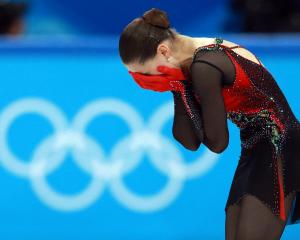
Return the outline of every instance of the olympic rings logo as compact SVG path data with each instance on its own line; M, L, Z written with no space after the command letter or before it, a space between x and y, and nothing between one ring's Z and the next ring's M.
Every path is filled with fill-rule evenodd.
M33 190L40 200L51 208L61 211L75 211L88 207L100 198L106 186L120 204L132 210L143 212L157 211L167 206L176 199L183 187L184 181L190 179L201 176L207 172L215 165L219 155L206 148L202 156L191 162L186 164L178 148L167 138L160 134L161 129L168 120L173 118L174 111L173 101L168 102L160 107L152 116L146 125L139 114L129 105L121 101L111 98L97 100L87 105L75 116L73 121L69 123L64 113L51 103L39 98L26 98L14 102L3 110L0 114L0 162L5 169L15 175L29 180ZM54 132L37 146L29 162L24 161L16 156L8 145L7 140L8 129L16 118L27 113L34 113L47 119L53 126ZM104 114L113 114L123 119L131 130L131 134L117 142L114 146L109 156L105 155L101 145L85 133L85 129L94 118ZM168 182L158 193L147 197L136 194L126 187L122 180L124 176L130 173L141 161L146 152L151 162L157 170L168 176ZM80 192L72 195L57 193L47 182L46 177L61 166L68 152L71 152L74 161L81 170L91 175L91 180L87 188Z

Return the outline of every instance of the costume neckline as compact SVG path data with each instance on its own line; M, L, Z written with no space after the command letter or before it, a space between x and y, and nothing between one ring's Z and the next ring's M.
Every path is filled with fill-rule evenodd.
M206 45L201 46L197 48L196 49L194 52L192 59L192 63L194 60L196 55L200 49L211 46L214 46L212 50L217 48L219 47L222 42L223 44L223 38L219 37L214 37L214 43L213 43Z
M221 47L232 50L233 47L239 47L242 45L237 45L232 47L228 47L228 46L222 44L223 42L223 38L221 37L215 37L214 39L214 43L213 43L206 45L201 46L195 49L192 59L192 62L194 62L196 54L203 48L206 48L210 50L215 50ZM255 64L264 68L265 68L261 63L259 59L255 56L257 59L259 63L254 62L250 60L249 59L242 56L233 51L232 52L234 53L253 64Z

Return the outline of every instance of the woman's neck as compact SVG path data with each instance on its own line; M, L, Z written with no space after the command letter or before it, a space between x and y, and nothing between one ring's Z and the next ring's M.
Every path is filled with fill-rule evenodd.
M204 37L198 38L191 37L184 35L178 34L177 38L173 44L173 52L174 52L173 56L179 63L184 61L189 58L193 57L195 50L201 46L207 45L211 43L213 39Z

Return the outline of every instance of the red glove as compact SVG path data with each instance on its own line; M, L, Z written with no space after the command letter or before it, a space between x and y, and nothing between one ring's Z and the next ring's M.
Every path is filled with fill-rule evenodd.
M151 75L147 75L135 72L133 72L129 71L129 72L138 85L143 88L160 92L175 90L176 91L180 91L183 89L183 85L181 81L187 80L180 68L171 68L164 66L159 66L158 65L157 70L163 74Z

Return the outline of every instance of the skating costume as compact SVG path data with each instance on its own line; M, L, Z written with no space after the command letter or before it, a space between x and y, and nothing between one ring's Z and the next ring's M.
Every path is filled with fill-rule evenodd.
M222 38L215 38L216 43L196 48L190 67L190 79L184 82L186 91L182 94L173 90L175 109L173 128L174 137L188 149L196 150L202 142L211 150L219 153L226 149L228 142L228 134L227 119L231 120L240 130L241 152L225 207L225 212L231 204L236 204L247 194L254 196L262 202L278 217L283 220L289 219L287 224L300 223L300 124L291 109L284 95L271 74L260 62L256 63L238 54L231 49L241 46L228 47L224 45ZM289 215L286 216L284 205L284 197L293 192L298 192ZM282 174L279 167L279 162L282 167Z

